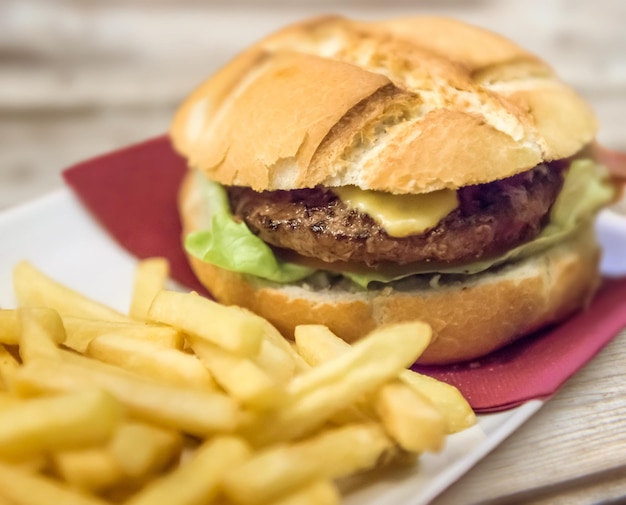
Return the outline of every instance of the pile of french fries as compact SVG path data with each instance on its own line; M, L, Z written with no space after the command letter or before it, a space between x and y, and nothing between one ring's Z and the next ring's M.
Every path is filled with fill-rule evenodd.
M396 463L413 464L421 452L441 450L446 436L474 424L476 416L456 388L408 370L432 338L429 326L418 322L394 325L376 330L352 346L339 339L324 326L298 326L293 343L283 338L269 322L243 309L223 306L199 295L167 290L168 266L165 260L155 257L138 263L129 313L124 315L51 279L26 261L14 269L14 287L19 308L0 310L0 504L28 505L125 503L129 505L174 504L339 504L341 478Z

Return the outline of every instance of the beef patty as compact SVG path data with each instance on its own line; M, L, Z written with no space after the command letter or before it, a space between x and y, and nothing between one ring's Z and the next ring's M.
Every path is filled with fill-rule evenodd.
M441 262L449 264L461 264L496 255L534 238L545 224L550 209L562 187L563 172L557 163L540 165L529 171L501 180L479 185L463 187L457 191L459 205L434 227L422 233L403 237L391 237L368 215L347 207L330 189L320 187L287 191L272 191L258 192L242 187L229 187L228 192L233 214L268 244L327 262L355 262L372 266L384 263Z

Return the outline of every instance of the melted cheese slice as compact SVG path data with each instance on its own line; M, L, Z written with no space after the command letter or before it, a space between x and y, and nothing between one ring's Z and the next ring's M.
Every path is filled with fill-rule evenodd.
M458 206L456 191L446 189L423 194L401 194L397 195L378 191L362 190L354 186L333 188L334 193L349 207L371 216L390 236L401 237L421 233L437 225L437 223Z

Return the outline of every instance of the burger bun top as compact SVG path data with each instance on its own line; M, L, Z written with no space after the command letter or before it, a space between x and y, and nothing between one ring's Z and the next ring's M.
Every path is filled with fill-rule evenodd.
M170 131L175 148L188 159L189 165L222 184L248 186L259 191L324 186L355 185L363 189L398 193L419 193L488 182L521 173L543 162L570 157L594 140L597 124L588 106L574 90L560 81L548 65L503 37L452 19L420 17L378 22L359 22L337 17L323 17L295 24L271 35L241 53L198 88L180 105Z

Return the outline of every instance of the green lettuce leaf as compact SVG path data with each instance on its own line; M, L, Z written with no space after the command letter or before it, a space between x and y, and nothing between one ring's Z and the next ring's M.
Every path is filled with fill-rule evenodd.
M224 269L254 276L281 283L291 283L309 276L315 270L297 264L280 261L274 254L271 248L249 230L245 223L236 222L231 214L225 190L222 186L199 175L201 179L200 187L204 198L209 199L211 203L212 214L209 218L211 224L209 229L193 232L185 238L185 247L188 252L200 259Z
M504 263L522 259L547 249L563 240L583 223L593 217L614 195L614 188L608 181L605 168L589 160L576 160L570 166L561 192L551 210L549 223L534 240L519 246L500 256L460 266L442 268L427 264L395 276L388 276L375 271L366 274L346 273L341 274L365 289L373 281L386 283L416 274L475 274ZM244 223L236 223L230 211L225 191L221 185L202 178L204 197L210 199L213 212L210 229L191 233L186 240L185 245L190 254L225 269L252 275L280 283L289 283L304 279L316 271L297 264L282 261L275 257L270 247L252 233Z

